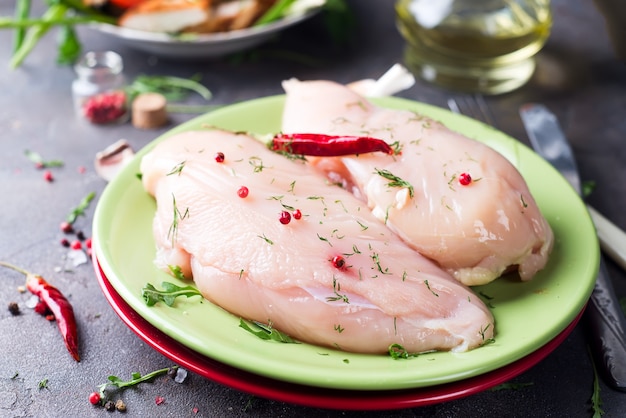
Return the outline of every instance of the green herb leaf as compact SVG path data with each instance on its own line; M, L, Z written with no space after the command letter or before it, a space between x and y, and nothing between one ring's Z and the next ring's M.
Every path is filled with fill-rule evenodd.
M30 13L31 4L31 0L17 0L15 8L15 17L16 21L22 21L28 18ZM26 31L24 27L15 28L14 37L13 52L16 52L21 46L23 42Z
M58 49L57 64L66 65L74 63L80 55L82 48L73 26L69 25L63 25L60 29L58 44L59 44Z
M141 383L146 382L158 376L166 374L177 370L179 366L171 366L173 367L164 368L154 371L143 376L137 372L131 373L131 380L125 381L114 375L108 376L107 382L98 386L99 393L101 397L101 403L104 404L109 397L108 392L117 391L129 387L137 385Z
M153 76L141 75L136 77L128 88L127 92L131 98L141 93L152 92L161 94L165 97L167 101L174 101L183 99L191 92L195 92L208 101L212 96L211 91L198 82L201 76L197 75L191 78L183 78L171 76Z
M163 302L168 306L172 307L177 297L185 296L186 297L201 296L200 292L197 288L190 286L181 287L169 282L162 282L161 285L163 289L161 290L155 288L152 284L148 283L142 288L142 297L149 308L159 302Z
M48 32L54 21L63 18L68 9L64 4L52 4L46 11L43 16L41 22L33 25L28 29L18 50L12 55L9 66L13 69L18 68L21 64L34 48L41 38Z
M592 194L592 193L595 189L596 185L595 181L584 181L581 186L583 199L584 198L586 198Z
M590 356L592 365L594 378L593 385L593 390L592 395L590 400L593 412L593 418L600 418L604 413L601 407L602 406L602 402L600 394L601 391L599 381L599 377L596 366L594 361L593 356Z
M326 3L323 8L324 14L323 18L328 32L334 44L339 45L345 44L350 40L350 36L355 33L354 29L356 25L356 19L352 11L345 0L326 0Z
M171 240L172 246L173 248L177 238L179 223L183 220L189 217L189 207L182 213L178 208L175 196L172 193L173 215L173 220L168 231L168 236Z
M57 167L61 167L65 164L59 160L52 160L48 161L44 160L42 156L35 152L29 150L25 150L24 153L29 160L38 166L44 168Z
M79 216L84 216L86 210L89 206L92 200L95 198L96 194L95 192L91 192L86 196L82 199L78 206L72 209L69 215L67 216L66 221L71 224L75 223Z
M414 189L412 185L408 182L395 175L389 171L385 169L380 170L375 168L375 173L388 180L388 187L394 187L407 188L409 192L410 197L413 198L414 196Z
M264 340L269 340L284 343L300 343L288 335L277 330L273 328L271 324L264 324L257 321L247 321L240 318L240 322L239 327L240 327L258 337Z
M168 265L168 267L173 276L182 281L187 280L187 279L182 272L182 268L179 266Z
M185 167L186 161L182 161L172 168L172 170L165 175L172 175L176 174L179 175L181 174L184 167Z
M402 359L408 359L412 357L418 357L419 353L410 353L401 345L397 343L392 343L388 348L389 355L395 360Z
M424 284L425 284L427 288L434 296L439 297L439 295L433 290L432 290L428 281L429 280L424 280ZM404 282L404 278L403 276L403 280ZM406 272L405 273L406 275Z
M333 290L334 296L326 297L326 301L330 302L341 301L347 304L349 304L349 299L347 295L339 293L341 291L341 287L340 284L334 276L333 278Z
M260 26L265 25L274 21L279 20L285 17L286 13L291 6L296 0L278 0L262 15L256 21L253 26Z

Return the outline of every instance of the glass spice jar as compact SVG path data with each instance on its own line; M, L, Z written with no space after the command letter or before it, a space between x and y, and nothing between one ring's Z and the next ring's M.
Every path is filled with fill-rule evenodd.
M72 84L72 90L75 108L78 115L95 124L103 124L120 123L128 120L129 112L128 100L124 88L126 83L123 73L123 61L120 55L111 51L87 52L77 63L74 67L78 77Z

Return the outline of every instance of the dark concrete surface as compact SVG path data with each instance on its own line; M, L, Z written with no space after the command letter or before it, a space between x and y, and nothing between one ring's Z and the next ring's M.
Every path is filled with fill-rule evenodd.
M90 191L101 192L107 184L93 172L94 154L122 137L138 149L177 124L190 119L193 115L174 115L170 125L158 130L139 131L128 124L102 127L87 124L74 116L70 85L75 76L71 67L57 65L55 31L47 35L18 70L8 69L12 31L0 30L0 195L2 202L0 221L0 257L47 277L67 294L74 306L80 331L82 362L72 362L55 327L23 306L28 296L15 291L22 278L5 270L0 273L0 417L95 417L110 414L89 404L87 396L111 374L126 378L133 372L144 373L174 364L142 341L118 317L99 288L91 263L79 266L71 273L60 272L67 250L58 244L63 235L57 226L71 208ZM589 0L553 0L554 26L549 42L539 56L539 67L531 82L516 92L486 99L497 128L524 142L528 142L517 112L518 106L526 101L542 101L556 112L576 152L583 180L596 182L589 202L622 228L626 227L626 63L615 58L602 16ZM124 392L123 397L129 407L126 416L181 417L469 417L496 416L519 417L590 417L594 377L582 324L552 354L535 366L512 380L517 383L532 383L517 390L487 391L457 400L424 407L383 411L340 411L296 405L260 398L232 389L192 373L182 386L164 377ZM395 28L393 1L349 1L357 18L352 43L346 47L334 46L325 34L320 16L288 30L283 35L258 49L256 54L195 62L161 59L136 51L87 28L78 30L85 50L111 49L123 55L128 78L141 74L158 74L188 77L201 73L203 83L214 93L213 104L226 104L281 93L280 81L293 76L303 79L325 78L343 82L376 77L402 58L403 42ZM460 96L420 82L400 96L445 107L450 96ZM26 149L64 161L65 167L54 171L55 181L48 184L23 155ZM605 417L621 417L626 413L626 395L599 383ZM626 273L609 260L609 268L620 297L626 296ZM76 225L90 236L94 203ZM5 307L12 301L19 301L24 314L12 317ZM13 15L13 2L0 2L0 16ZM156 405L156 396L163 396L166 402ZM36 2L35 10L41 10L41 2ZM47 378L47 387L38 387Z

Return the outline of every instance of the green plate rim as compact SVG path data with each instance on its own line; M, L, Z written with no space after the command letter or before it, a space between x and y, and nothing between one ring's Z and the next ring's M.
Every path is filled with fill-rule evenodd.
M283 344L261 340L238 327L239 319L206 301L195 298L178 301L174 308L160 304L147 308L139 290L147 282L159 285L163 280L178 282L153 266L154 249L145 244L153 242L150 229L147 238L145 228L154 213L154 201L144 191L136 176L141 158L159 142L180 132L202 128L207 125L262 134L279 131L284 94L247 101L224 107L186 122L162 135L140 150L136 156L104 190L96 207L93 224L93 250L107 278L118 293L137 313L158 329L187 347L210 358L243 370L279 380L317 387L357 390L391 390L417 388L452 382L490 372L525 357L553 339L572 322L584 307L595 283L599 260L599 246L594 227L584 204L562 176L528 147L490 126L435 106L395 97L372 100L380 106L420 112L496 149L518 167L555 233L555 248L547 267L532 281L523 283L510 276L474 289L491 306L496 322L496 342L465 353L440 352L424 354L408 360L395 360L390 357L349 353L307 344Z

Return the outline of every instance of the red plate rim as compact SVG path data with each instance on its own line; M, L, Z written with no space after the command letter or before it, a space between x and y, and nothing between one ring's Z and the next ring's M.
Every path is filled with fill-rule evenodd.
M499 369L474 377L454 382L429 387L412 389L375 391L330 389L290 383L254 374L222 363L196 352L163 333L148 322L129 306L113 287L102 270L94 251L92 258L95 272L104 295L114 310L126 325L145 342L155 350L184 368L220 384L257 396L304 406L331 409L356 410L385 410L409 408L432 405L465 397L481 392L511 379L534 366L559 346L573 330L581 318L584 308L572 322L552 340L527 356Z

